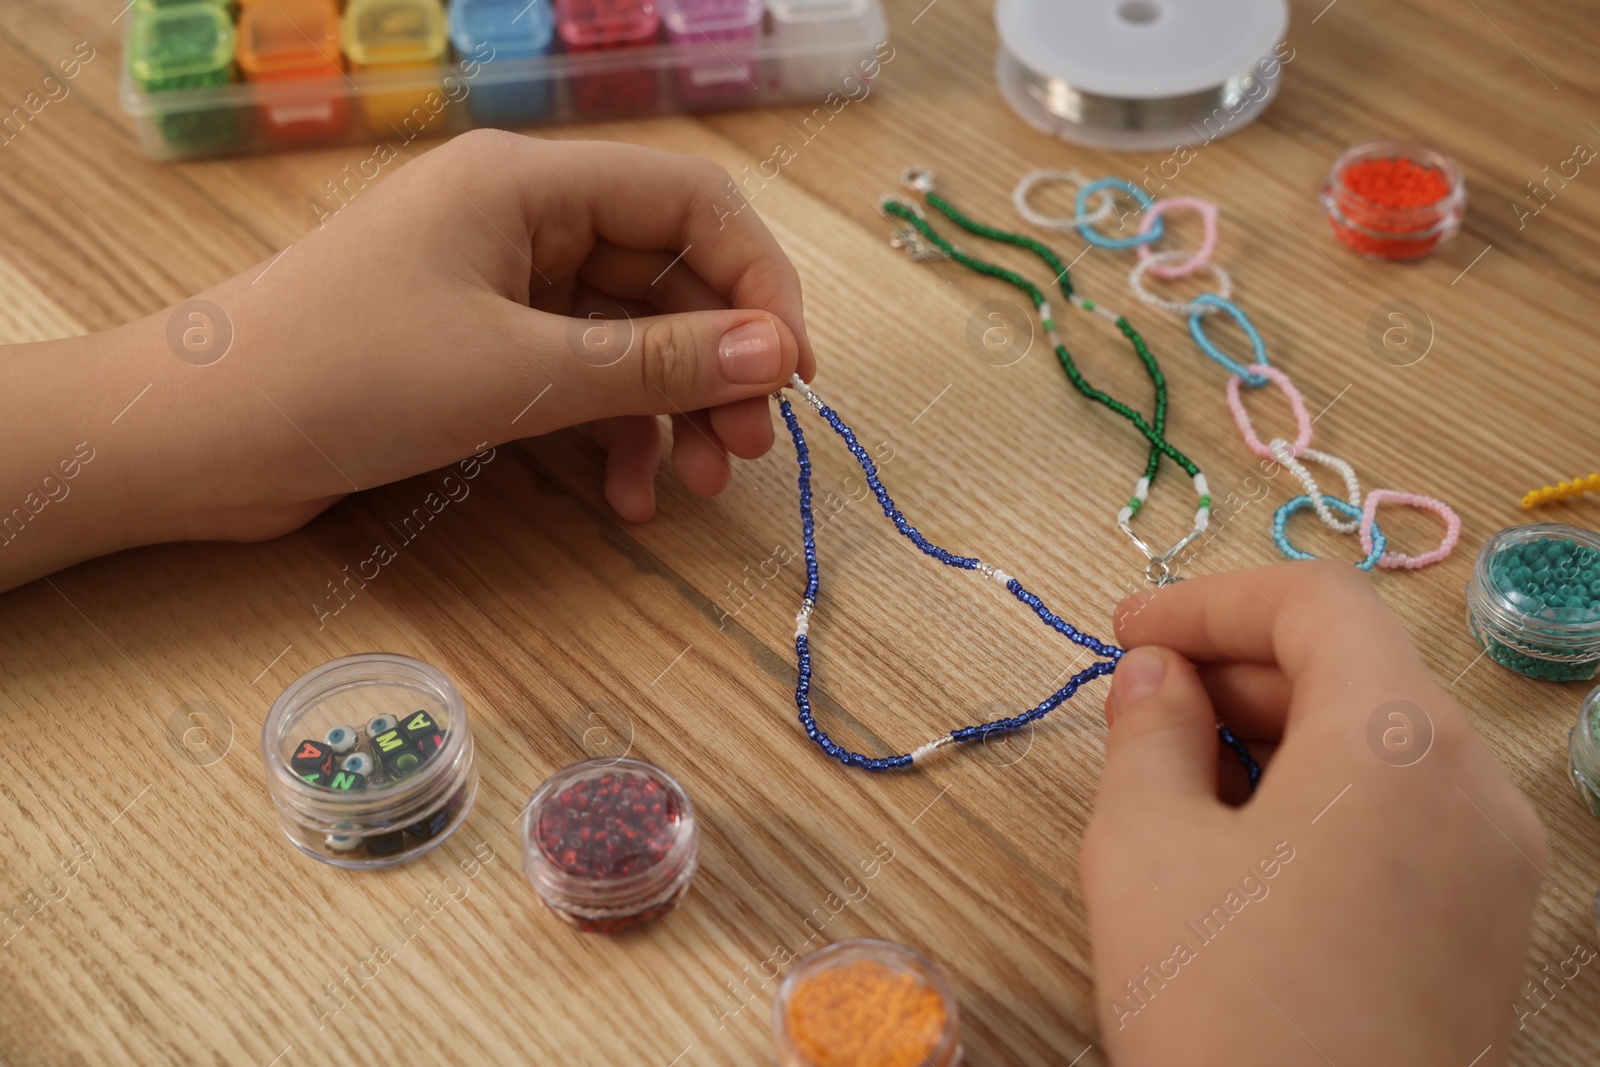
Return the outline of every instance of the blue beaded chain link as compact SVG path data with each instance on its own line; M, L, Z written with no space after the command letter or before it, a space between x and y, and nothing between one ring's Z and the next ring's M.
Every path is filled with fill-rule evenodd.
M795 697L801 723L808 737L831 757L845 765L875 771L907 768L948 743L966 743L1017 730L1047 715L1071 697L1085 683L1112 672L1124 651L1082 632L1049 610L1042 600L1013 577L975 557L958 556L929 541L903 516L879 479L872 459L842 418L796 377L792 384L846 444L884 512L899 532L926 554L955 569L976 572L1003 585L1020 602L1031 609L1044 625L1102 658L1072 676L1061 688L1032 708L1013 716L956 729L911 753L887 757L872 757L839 746L817 725L809 697L812 678L812 663L808 627L819 596L820 580L812 505L811 464L807 442L789 400L781 393L774 395L794 444L799 470L798 485L807 580L804 599L796 620L795 645L798 669ZM1253 791L1262 772L1245 745L1219 723L1219 736L1246 768Z

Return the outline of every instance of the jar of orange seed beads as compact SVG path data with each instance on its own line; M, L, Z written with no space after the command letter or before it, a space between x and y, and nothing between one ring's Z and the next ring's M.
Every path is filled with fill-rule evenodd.
M945 977L932 962L913 950L881 939L855 939L835 943L801 959L780 984L773 1008L778 1067L954 1067L962 1061L956 999Z
M1465 210L1465 186L1460 170L1446 154L1415 142L1377 141L1351 147L1334 162L1320 196L1336 238L1366 258L1389 261L1415 260L1428 256L1457 233Z

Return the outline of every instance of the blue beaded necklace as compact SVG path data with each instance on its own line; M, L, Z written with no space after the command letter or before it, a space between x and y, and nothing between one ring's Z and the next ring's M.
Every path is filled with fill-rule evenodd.
M796 375L789 384L827 422L853 455L882 509L900 533L926 554L953 568L973 572L1003 586L1045 624L1070 641L1101 657L1040 703L1019 714L953 730L911 752L887 757L873 757L838 746L816 723L809 697L813 669L808 630L818 600L820 580L812 505L811 466L807 443L789 399L781 393L774 394L795 447L799 471L798 484L807 584L796 619L795 642L798 672L795 697L801 723L810 739L829 756L846 765L877 772L912 767L948 744L980 741L1017 730L1042 718L1073 696L1083 684L1113 671L1124 650L1082 632L1051 612L1042 600L1005 572L975 557L959 556L928 541L901 513L879 479L870 456L843 419ZM1242 741L1219 723L1219 736L1246 767L1252 791L1259 781L1260 768Z

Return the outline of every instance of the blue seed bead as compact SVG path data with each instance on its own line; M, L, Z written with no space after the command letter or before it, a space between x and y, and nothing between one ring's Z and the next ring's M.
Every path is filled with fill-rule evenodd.
M1082 633L1052 613L1039 598L1012 578L1005 587L1021 602L1031 608L1041 621L1073 642L1105 658L1081 670L1044 701L1022 714L952 731L948 736L961 742L1021 728L1059 706L1087 682L1112 672L1123 654L1121 649ZM816 723L809 700L812 667L808 636L800 633L795 639L797 670L795 699L800 723L806 734L823 752L844 765L877 772L914 766L911 754L875 758L847 750L833 741ZM836 413L823 404L818 412L846 443L883 510L899 532L929 556L950 567L970 571L980 566L978 558L960 556L931 543L902 515L879 480L871 459ZM799 473L797 481L808 582L806 596L815 604L819 582L812 508L811 475L808 446L788 398L780 397L779 409L795 446ZM1224 730L1222 735L1248 771L1253 788L1260 775L1259 765Z

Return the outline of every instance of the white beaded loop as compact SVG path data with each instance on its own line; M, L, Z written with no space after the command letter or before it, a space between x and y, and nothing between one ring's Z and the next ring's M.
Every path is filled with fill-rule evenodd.
M1129 273L1128 284L1136 296L1146 304L1185 316L1194 314L1209 315L1220 310L1215 305L1198 303L1191 301L1173 301L1158 297L1144 287L1143 280L1145 272L1155 264L1190 258L1191 253L1176 250L1152 253L1149 257L1139 260ZM1203 269L1210 271L1218 282L1216 295L1227 301L1231 295L1231 277L1225 269L1216 263L1206 263Z
M1337 516L1324 500L1322 491L1313 477L1299 459L1309 459L1332 469L1340 474L1345 484L1348 501L1359 511L1362 505L1361 491L1355 471L1349 463L1333 455L1310 448L1303 449L1298 459L1294 455L1290 443L1281 438L1275 438L1268 446L1275 459L1300 481L1313 508L1324 525L1337 532L1346 534L1357 532L1361 525L1361 517L1343 519Z
M1030 172L1019 181L1012 194L1012 203L1018 215L1035 226L1066 232L1075 231L1079 226L1095 224L1110 217L1115 212L1115 201L1109 190L1101 190L1100 205L1092 212L1064 218L1044 214L1031 207L1027 200L1035 186L1044 182L1062 182L1079 189L1087 183L1083 176L1073 171L1060 171L1041 169Z

